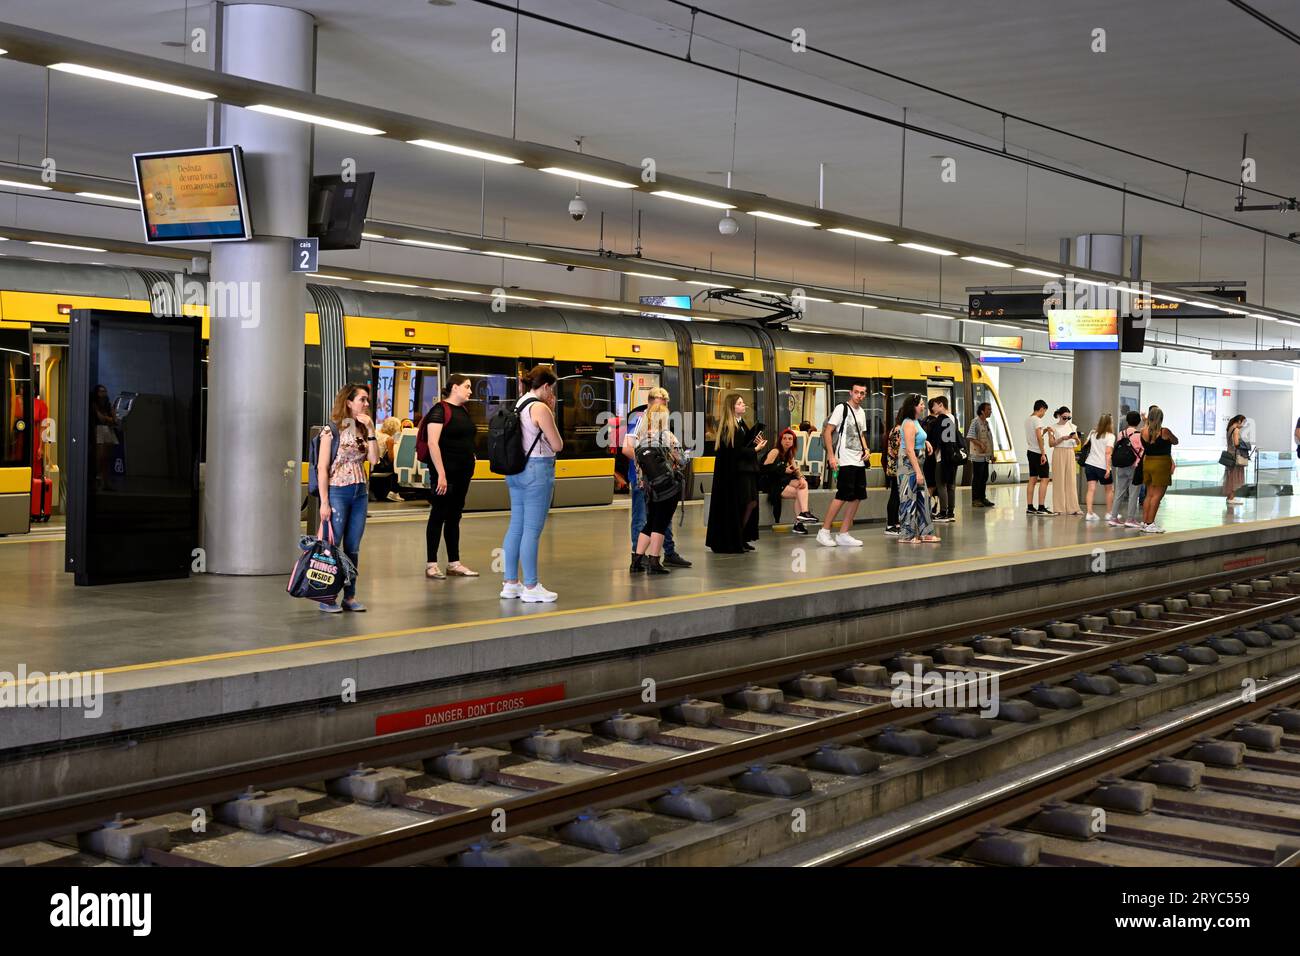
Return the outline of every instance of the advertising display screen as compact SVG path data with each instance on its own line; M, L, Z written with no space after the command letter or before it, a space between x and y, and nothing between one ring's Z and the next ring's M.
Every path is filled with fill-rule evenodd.
M642 294L639 301L644 305L657 305L686 310L692 307L692 298L686 295L650 296ZM671 319L681 321L690 321L689 316L652 312L642 312L643 316Z
M1119 326L1118 313L1114 310L1090 309L1086 310L1052 310L1048 312L1049 349L1054 350L1119 350Z
M146 241L153 243L167 243L205 241L240 241L252 238L252 229L245 190L242 152L239 146L230 146L158 153L135 153L134 161Z

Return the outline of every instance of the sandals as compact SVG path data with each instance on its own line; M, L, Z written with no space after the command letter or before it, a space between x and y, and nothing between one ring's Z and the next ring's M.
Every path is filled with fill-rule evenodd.
M435 561L426 564L425 576L429 579L445 579L446 575Z
M921 543L939 543L942 539L934 535L925 535L920 538L915 540Z
M447 569L446 574L450 576L478 577L479 573L458 562L449 565Z

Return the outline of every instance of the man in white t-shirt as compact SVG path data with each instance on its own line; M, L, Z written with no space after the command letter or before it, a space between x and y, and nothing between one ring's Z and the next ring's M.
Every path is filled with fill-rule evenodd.
M1050 482L1049 464L1050 454L1049 443L1045 433L1052 425L1044 419L1049 405L1045 400L1039 399L1035 403L1033 412L1025 422L1026 447L1028 463L1027 514L1031 516L1056 514L1045 507L1045 503ZM1037 508L1034 503L1035 487L1038 492Z
M866 472L870 454L867 439L867 416L862 406L867 393L866 384L854 382L851 386L848 401L837 404L825 422L822 435L829 469L838 472L836 480L836 494L829 506L817 539L820 546L860 547L863 543L849 533L861 501L866 499ZM841 511L843 515L839 533L832 536L833 521Z

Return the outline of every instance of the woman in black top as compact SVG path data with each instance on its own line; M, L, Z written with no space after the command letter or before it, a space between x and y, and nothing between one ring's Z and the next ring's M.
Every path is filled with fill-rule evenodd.
M434 404L418 426L426 432L429 454L426 463L430 469L431 505L426 531L427 561L425 575L431 579L444 579L447 575L473 577L479 574L461 563L459 551L459 526L469 485L474 473L476 428L465 407L472 393L469 376L454 374L449 377L445 399ZM440 539L445 539L449 563L445 573L437 562Z
M724 413L717 430L714 471L706 545L716 553L738 553L755 550L747 542L758 539L757 504L758 453L768 444L757 427L751 428L743 419L746 409L743 396L731 392L724 400Z

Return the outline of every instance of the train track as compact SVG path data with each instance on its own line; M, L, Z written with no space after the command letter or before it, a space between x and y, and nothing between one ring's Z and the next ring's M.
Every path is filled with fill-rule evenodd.
M564 839L596 849L636 844L637 828L601 812L603 808L647 804L663 813L700 819L725 812L728 792L788 796L807 791L806 767L853 775L871 774L883 763L988 735L987 726L1073 710L1087 699L1110 698L1126 684L1155 682L1256 654L1268 645L1293 641L1300 622L1300 572L1293 561L1187 581L1177 587L1148 588L881 640L661 684L653 704L634 692L597 696L437 731L417 731L118 790L77 796L0 813L0 845L23 860L83 862L98 855L162 865L191 865L219 860L280 866L351 865L439 862L472 847L470 862L509 858L509 839L558 827ZM944 705L898 707L894 696L918 666L925 673L996 676L1003 707L996 722ZM212 826L195 831L193 816L212 807ZM723 780L727 786L688 789Z
M1102 743L990 785L977 797L946 802L908 822L805 861L810 866L960 865L1001 866L1186 865L1300 867L1300 709L1300 672L1275 680L1248 701L1238 693L1207 703L1111 742Z

